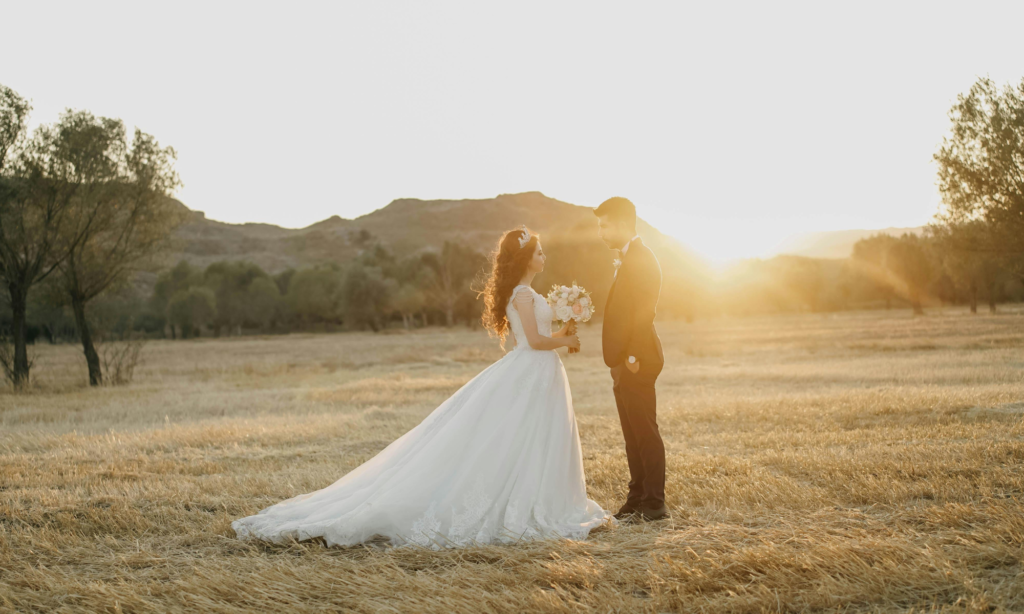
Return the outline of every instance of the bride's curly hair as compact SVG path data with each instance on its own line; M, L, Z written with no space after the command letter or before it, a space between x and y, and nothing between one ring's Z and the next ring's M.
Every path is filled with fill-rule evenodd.
M492 268L483 291L485 307L482 316L482 324L492 336L500 338L502 349L509 330L509 323L505 312L513 290L525 274L535 251L540 236L523 227L505 232L499 241L497 248L491 255ZM524 235L524 229L530 236L529 241L520 247L520 242Z

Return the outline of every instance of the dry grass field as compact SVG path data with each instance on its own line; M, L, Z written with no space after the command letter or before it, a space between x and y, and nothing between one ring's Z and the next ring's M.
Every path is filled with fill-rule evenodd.
M585 542L552 541L439 552L368 547L326 548L314 541L279 547L236 541L229 522L285 498L328 485L411 427L501 353L483 332L435 329L406 334L346 334L150 342L131 386L90 390L77 347L36 347L35 388L26 394L0 393L0 612L668 612L1024 610L1024 314L970 315L961 310L934 311L916 319L905 311L728 319L661 325L668 363L659 383L659 416L668 449L670 522L599 529ZM624 499L627 469L607 371L599 360L599 328L584 329L584 354L563 357L572 384L591 498L612 509Z

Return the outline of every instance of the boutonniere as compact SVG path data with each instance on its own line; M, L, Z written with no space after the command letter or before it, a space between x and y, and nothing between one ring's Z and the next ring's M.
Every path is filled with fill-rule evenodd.
M622 264L622 260L617 258L613 260L613 264L615 271L615 273L617 273Z

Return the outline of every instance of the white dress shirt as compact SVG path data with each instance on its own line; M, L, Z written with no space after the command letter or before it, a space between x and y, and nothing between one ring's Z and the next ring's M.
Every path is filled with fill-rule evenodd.
M633 238L628 241L620 250L621 254L624 256L626 253L629 247L632 242L640 237L637 233Z
M628 242L621 248L619 249L620 253L620 259L615 260L619 266L617 266L612 277L617 278L618 269L621 264L621 257L624 257L632 241L639 238L638 233Z

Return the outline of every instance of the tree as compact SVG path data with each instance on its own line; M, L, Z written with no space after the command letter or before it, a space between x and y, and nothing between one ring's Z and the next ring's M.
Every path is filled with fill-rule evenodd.
M936 243L940 246L942 266L949 274L957 287L966 294L969 302L971 313L977 313L977 305L979 292L988 298L990 312L994 313L996 309L997 287L1002 279L1003 269L998 254L972 249L971 246L981 244L985 238L976 236L987 232L987 226L979 219L961 224L944 226L940 225L934 226L930 229Z
M475 329L480 326L484 308L484 303L481 299L478 291L467 288L456 298L455 309L455 314L460 319L469 327Z
M425 305L426 299L423 293L416 285L406 283L400 286L395 294L393 301L394 307L402 317L404 329L408 330L414 322L415 314L421 312Z
M11 89L0 85L0 271L9 294L8 301L12 310L12 335L14 339L14 354L9 365L4 364L6 371L16 388L28 380L30 366L26 344L26 316L29 287L49 271L44 272L50 256L50 249L31 241L32 231L24 228L25 217L29 218L29 224L46 226L48 217L44 208L42 215L35 219L30 215L18 178L11 176L8 156L23 140L27 127L27 117L31 108L28 102ZM25 252L24 247L37 248L31 256Z
M161 147L152 136L137 129L129 144L123 122L115 119L96 117L90 113L66 111L52 130L59 142L68 141L76 143L81 150L74 160L82 175L81 185L72 201L60 238L66 254L59 267L75 318L88 367L90 385L99 385L102 381L101 364L86 314L86 305L100 294L128 280L130 274L149 261L168 244L172 230L183 221L182 212L175 208L169 196L180 183L173 167L174 149Z
M174 295L193 286L201 285L201 274L185 260L181 260L177 265L168 271L162 272L158 277L154 288L154 292L149 303L149 308L156 316L170 320L168 308L171 300ZM170 327L172 339L176 338L176 326L171 322Z
M902 283L902 289L915 314L923 314L922 301L933 275L933 269L931 260L922 239L913 234L905 234L890 245L885 255L885 267L897 277Z
M17 388L28 381L30 364L28 360L26 342L27 327L26 318L29 289L53 272L65 255L59 239L77 191L91 176L87 163L91 142L76 130L61 132L42 127L29 139L26 134L29 104L12 90L0 85L0 275L6 287L12 318L11 327L14 349L9 378Z
M1024 78L1016 88L1008 86L1001 91L990 79L982 78L977 81L966 95L960 95L949 113L952 122L951 131L934 157L939 167L938 182L945 209L938 215L938 223L954 229L976 222L984 228L983 232L953 233L963 240L962 249L973 252L995 254L1005 258L1008 266L1019 276L1024 276L1024 150Z
M9 154L17 147L25 136L27 125L27 118L32 106L13 90L0 84L0 170L6 169Z
M281 299L277 284L267 276L254 278L246 291L246 319L263 330L271 325L278 313Z
M210 324L216 316L216 299L214 294L210 289L202 287L195 287L180 291L173 296L168 307L169 320L181 330L183 339L194 336L204 327Z
M70 342L77 341L77 330L74 325L74 319L66 308L66 296L56 276L50 276L44 281L34 286L29 298L27 320L38 324L41 328L43 333L51 344L65 341Z
M890 247L896 240L892 235L879 234L858 241L853 247L852 262L857 266L852 270L866 279L870 279L877 293L882 296L886 303L886 309L891 308L892 299L897 298L898 294L895 282L890 271L886 267L886 255Z
M293 268L289 268L277 274L273 278L273 279L278 288L280 296L285 296L288 292L289 284L293 276L297 271Z
M269 281L268 275L257 265L251 262L237 261L235 262L217 262L208 266L204 274L204 284L215 292L217 300L217 317L213 323L218 335L221 327L225 327L229 335L234 332L240 333L241 327L250 314L250 297L249 288L255 280L265 278Z
M824 280L819 260L797 256L782 255L774 258L769 262L775 265L773 273L783 294L782 301L789 306L794 304L805 307L812 311L819 311L823 300L824 288Z
M445 315L446 327L454 324L455 308L461 294L469 288L471 282L486 264L486 259L473 249L458 243L445 241L441 253L429 252L422 255L421 261L426 269L430 271L431 275L427 284L427 292Z
M397 283L392 279L385 279L380 269L375 267L367 267L355 261L347 270L342 287L343 303L345 321L352 326L364 327L368 326L375 332L380 331L382 318L391 307L390 302L397 289Z
M315 322L336 322L341 314L341 277L338 268L327 266L313 268L300 270L294 273L288 283L288 290L285 301L290 311L306 325Z
M935 273L931 248L926 239L907 233L898 238L882 234L877 235L858 241L853 247L853 261L859 264L859 271L873 280L879 292L885 297L888 308L892 298L898 297L908 302L916 314L923 314L923 301Z

